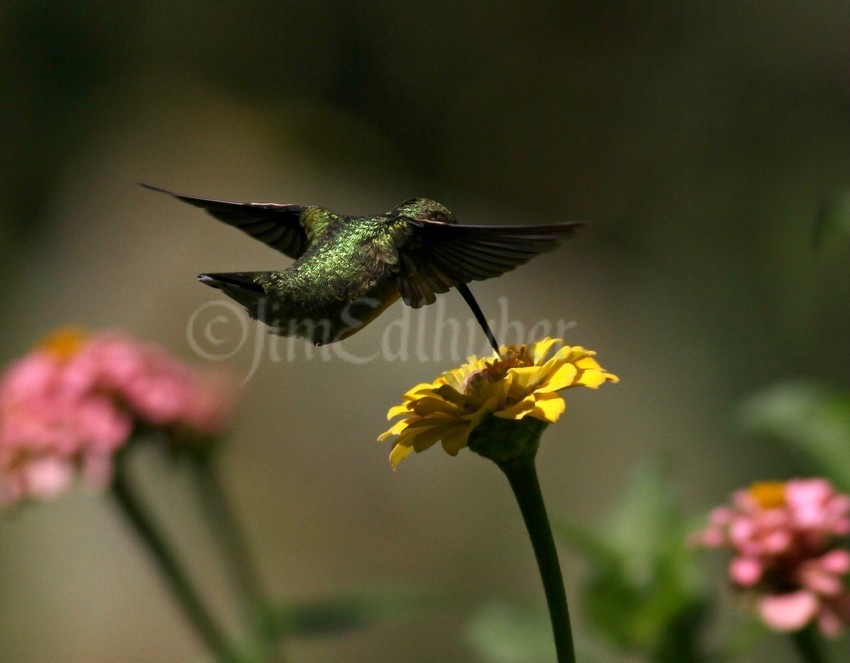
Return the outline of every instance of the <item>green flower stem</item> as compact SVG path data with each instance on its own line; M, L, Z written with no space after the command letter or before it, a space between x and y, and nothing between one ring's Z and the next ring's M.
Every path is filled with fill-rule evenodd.
M245 601L245 611L253 618L264 602L261 586L254 564L232 510L223 492L223 488L210 459L206 458L193 458L191 465L194 482L200 495L201 503L211 524L214 534L226 558L226 564L233 578L234 584L242 594Z
M111 488L112 493L127 519L156 561L167 582L170 589L194 627L197 633L220 663L231 663L237 660L222 632L215 623L175 556L169 548L160 532L154 527L128 481L122 459L116 463L116 472Z
M247 619L256 624L265 644L275 644L278 650L281 644L280 629L275 629L271 623L265 598L253 558L248 549L243 536L218 475L215 470L213 454L193 455L190 463L193 477L201 502L218 544L225 558L225 563L232 577L233 583L243 600L243 609ZM268 658L279 663L283 660L281 653ZM270 642L274 635L274 643Z
M576 663L575 654L566 595L556 548L537 476L534 455L528 455L511 460L496 462L507 477L519 506L532 544L543 584L553 630L558 663Z
M818 635L814 626L809 626L801 630L793 633L792 632L791 637L801 661L805 663L826 663L827 659L819 641Z

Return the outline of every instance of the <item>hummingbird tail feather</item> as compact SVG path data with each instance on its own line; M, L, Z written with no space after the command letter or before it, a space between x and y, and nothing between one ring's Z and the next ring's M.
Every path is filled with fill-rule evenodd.
M485 317L467 284L458 284L456 287L472 311L477 321L487 337L497 356L501 357L499 345Z
M226 290L228 287L251 292L258 294L264 294L263 288L253 280L253 273L219 273L217 274L201 274L197 277L199 281L209 286L219 289Z

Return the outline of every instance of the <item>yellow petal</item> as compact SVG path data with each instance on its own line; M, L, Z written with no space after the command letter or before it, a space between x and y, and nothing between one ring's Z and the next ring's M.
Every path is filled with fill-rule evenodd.
M468 419L469 423L467 428L470 432L475 428L479 426L484 419L496 410L498 403L495 398L492 398L487 401L473 414Z
M575 366L569 363L565 363L551 376L545 385L541 385L538 389L538 393L554 392L574 385L578 372Z
M455 456L460 450L466 446L469 430L468 426L458 427L443 438L442 445L444 450L451 455Z
M597 354L593 351L588 350L582 346L567 346L563 348L569 351L568 357L569 361L574 362L582 358L582 357L591 356L591 357Z
M439 425L429 429L424 429L413 438L413 447L418 453L433 446L438 441L442 439L452 431L456 426L448 425Z
M406 429L401 431L393 442L394 446L395 445L413 446L413 440L415 436L416 430L410 430Z
M533 344L533 359L535 364L540 364L549 352L552 346L557 343L563 344L563 340L558 338L552 338L548 337Z
M553 357L541 366L538 366L537 372L529 386L533 389L539 388L538 386L546 384L553 377L564 362L565 361Z
M424 397L411 404L414 412L418 415L424 417L435 413L458 414L462 413L457 406L443 399L429 396L430 397Z
M507 378L487 385L486 393L487 397L484 403L491 402L492 409L498 409L507 401L510 389L511 389L511 383Z
M421 383L406 392L403 397L406 400L415 400L419 396L424 393L432 391L435 386L431 383Z
M494 416L505 419L517 419L521 418L534 409L535 403L533 395L530 395L521 401L507 408L502 409L495 412Z
M401 420L396 423L389 429L377 437L378 442L382 442L392 436L400 434L409 424L412 420L408 419L406 420Z
M446 372L432 383L422 383L405 393L403 403L389 409L388 418L404 417L378 438L382 440L397 435L391 455L393 466L412 451L422 451L440 441L446 453L455 455L467 444L469 432L473 430L491 415L504 419L520 419L529 416L551 423L557 421L565 410L565 401L557 392L572 386L597 387L607 381L618 382L618 377L601 369L595 358L595 353L580 346L566 346L562 339L546 338L533 344L502 346L502 357L470 357L466 364Z
M597 388L606 381L610 381L615 383L619 382L619 378L615 375L608 373L601 369L587 370L581 375L578 381L578 384L591 388Z
M394 429L399 428L395 442L397 444L413 445L416 439L422 434L437 427L443 426L447 423L458 420L454 418L436 414L427 418L415 417L399 423L387 432L388 434ZM390 435L385 434L384 440Z
M468 398L460 391L447 384L448 385L442 385L433 392L450 402L457 403L464 403L468 401Z
M408 415L411 413L407 403L402 403L404 404L397 405L390 408L387 414L387 421L395 417L403 414Z
M413 451L413 447L399 444L396 444L391 451L389 459L394 470L398 464L402 460Z
M555 392L538 394L534 407L529 416L552 423L556 422L565 410L565 402L563 398Z
M596 359L592 356L586 356L577 359L573 362L579 370L600 370L600 366Z
M530 366L528 367L517 367L509 369L508 373L519 387L524 390L530 389L535 378L540 371L540 367L536 366Z

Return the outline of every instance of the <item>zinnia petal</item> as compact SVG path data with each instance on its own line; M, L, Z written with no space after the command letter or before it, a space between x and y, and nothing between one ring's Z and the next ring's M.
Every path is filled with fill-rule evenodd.
M469 433L469 427L457 427L442 439L442 443L443 449L448 453L453 456L457 455L462 448L466 446Z
M560 366L554 374L550 378L545 385L540 388L540 391L547 392L557 391L574 385L579 373L575 365L569 363Z
M733 582L744 587L749 587L757 583L762 576L764 569L762 565L758 560L751 557L736 557L731 561L729 572Z
M457 405L434 396L425 396L412 403L410 407L417 415L425 417L431 414L438 413L453 414L459 411Z
M557 421L565 409L565 402L557 392L570 386L589 386L595 388L607 381L616 381L617 377L602 370L594 358L594 353L579 346L564 346L561 339L546 338L534 344L503 347L499 357L478 358L472 355L463 366L446 372L432 383L421 383L404 394L402 403L389 409L387 418L404 417L378 438L381 442L396 435L391 460L395 465L413 449L419 451L441 440L444 450L453 455L466 445L469 433L490 416L506 419L520 419L528 415L550 423Z
M397 443L392 449L390 455L390 461L394 469L398 464L402 460L413 451L412 446L408 446L400 443Z
M566 404L564 399L558 393L543 393L537 395L534 410L528 415L554 424L566 410Z
M382 442L392 436L399 435L408 425L412 421L409 419L405 419L397 422L389 429L377 437L378 441Z
M819 601L815 595L806 591L797 591L792 593L769 595L761 598L758 604L758 610L761 618L768 627L780 632L792 632L802 629L813 620L818 611Z
M514 405L495 411L494 416L505 419L519 419L534 410L535 404L535 400L533 395L530 395Z
M533 360L535 364L542 364L552 348L556 344L563 344L563 340L558 338L554 338L548 337L531 345L529 349L532 354Z
M100 488L111 478L113 457L116 451L127 444L138 425L163 430L172 441L178 433L205 439L220 432L230 415L233 393L221 380L208 378L173 358L163 348L114 333L88 335L76 330L63 330L52 335L31 353L9 367L0 379L0 459L13 459L13 465L4 460L0 468L0 483L10 488L0 491L17 501L29 497L48 497L64 490L75 476Z
M709 526L695 539L704 546L728 546L734 554L728 570L735 584L756 594L758 613L768 626L776 630L795 631L811 623L816 615L821 628L827 635L842 630L850 621L850 600L845 589L850 568L850 554L832 525L849 514L850 500L844 510L831 511L831 506L847 496L837 492L825 479L798 479L787 482L758 482L746 489L733 492L732 505L711 511ZM847 602L847 620L838 614Z

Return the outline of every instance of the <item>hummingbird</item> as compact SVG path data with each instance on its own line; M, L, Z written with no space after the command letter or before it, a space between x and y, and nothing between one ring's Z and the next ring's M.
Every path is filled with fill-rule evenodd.
M541 253L554 249L561 238L572 235L584 223L568 222L546 225L466 225L458 223L453 213L442 204L425 198L410 198L385 213L374 216L347 216L313 205L229 201L188 196L143 183L141 187L160 192L207 211L212 216L267 244L295 261L285 270L199 274L200 282L218 289L246 308L249 315L269 326L271 332L283 336L302 336L318 346L341 340L364 328L399 298L414 310L435 302L437 295L456 288L464 298L498 356L500 347L467 284L499 276Z

